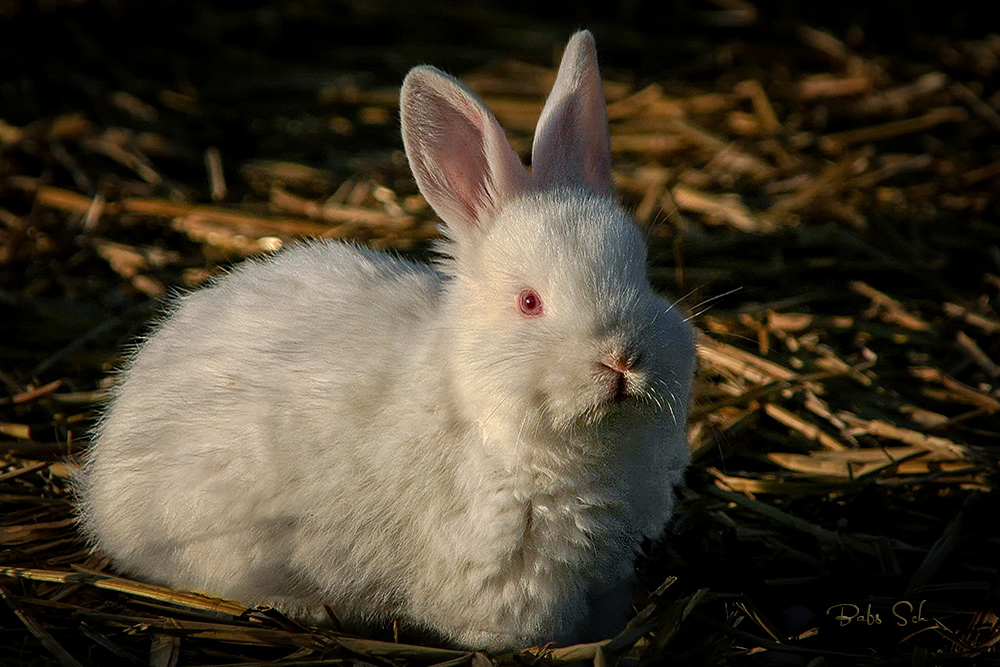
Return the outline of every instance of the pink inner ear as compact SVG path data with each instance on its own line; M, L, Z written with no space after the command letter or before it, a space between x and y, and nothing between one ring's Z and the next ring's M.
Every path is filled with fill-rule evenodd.
M590 189L607 194L612 193L610 150L607 137L599 131L593 132L592 127L608 127L604 117L594 118L586 112L593 107L581 101L582 91L578 91L562 99L553 112L546 129L548 136L545 148L554 154L547 171L542 178L548 179L548 185L565 185L580 181ZM605 104L603 98L599 104ZM543 170L547 167L543 161Z
M488 220L501 201L526 191L530 186L527 173L508 143L496 120L475 96L457 81L432 68L415 68L404 83L401 105L404 144L415 177L422 193L441 218L451 227L476 226Z
M442 190L451 194L455 201L469 219L474 220L486 205L489 187L485 182L487 175L487 163L482 144L483 129L473 107L451 116L444 110L439 127L434 128L439 133L435 140L436 165L443 177ZM446 104L440 108L448 109Z
M581 136L578 141L576 149L579 154L574 157L582 162L584 180L588 186L595 190L609 194L613 193L614 188L611 176L610 143L609 130L603 90L599 76L596 72L596 88L580 91L579 98L591 96L597 99L581 100L577 108L583 111L579 120L575 111L570 122L574 123Z
M567 46L555 83L543 110L536 131L532 158L534 179L544 187L583 185L600 193L613 194L610 166L610 144L606 108L593 40L588 32L575 34Z
M580 128L585 122L580 119L581 106L578 92L560 99L554 106L546 124L544 142L545 151L548 155L539 155L534 159L541 164L532 164L537 170L536 177L543 181L544 185L566 185L577 181L582 177L585 184L591 187L596 185L589 174L593 171L589 164L586 147L580 136Z

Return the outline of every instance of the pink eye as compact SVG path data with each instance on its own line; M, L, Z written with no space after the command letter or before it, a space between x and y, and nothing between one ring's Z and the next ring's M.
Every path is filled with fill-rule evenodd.
M537 317L542 315L543 308L540 296L533 289L526 289L520 292L518 299L518 306L521 313L527 317Z

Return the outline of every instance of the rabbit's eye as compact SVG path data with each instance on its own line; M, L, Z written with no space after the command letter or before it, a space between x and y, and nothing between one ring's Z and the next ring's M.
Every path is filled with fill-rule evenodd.
M542 301L537 292L531 289L526 289L520 292L518 299L518 304L520 312L527 317L537 317L542 315Z

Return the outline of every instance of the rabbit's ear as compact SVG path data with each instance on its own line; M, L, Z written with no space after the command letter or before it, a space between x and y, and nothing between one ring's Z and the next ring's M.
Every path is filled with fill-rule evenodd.
M477 226L487 221L500 204L507 199L527 192L531 187L530 177L508 142L497 120L476 96L457 80L432 67L418 67L411 70L404 81L401 93L401 123L405 149L411 168L421 192L441 219L457 232L468 226Z
M588 31L579 31L572 37L566 47L554 86L542 111L534 137L532 156L532 173L536 183L543 188L583 185L603 194L613 194L613 186L610 167L610 145L606 106L598 66L594 39Z

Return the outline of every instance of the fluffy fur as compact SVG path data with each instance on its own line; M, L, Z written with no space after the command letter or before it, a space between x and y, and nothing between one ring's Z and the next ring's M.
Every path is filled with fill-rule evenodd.
M345 244L312 243L244 264L211 285L181 298L130 360L98 429L75 487L84 531L123 573L175 587L201 590L254 604L272 604L303 619L319 619L326 602L349 627L397 619L438 633L458 646L497 650L550 641L574 641L604 637L624 623L636 549L645 536L658 536L673 512L673 490L686 465L685 423L694 355L692 332L676 309L650 291L641 231L612 199L606 120L592 37L586 31L573 36L538 129L531 177L518 161L491 113L462 84L431 68L417 68L406 77L401 100L404 143L420 189L447 225L438 266L420 265ZM517 306L522 290L533 289L544 303L541 317L526 317Z

